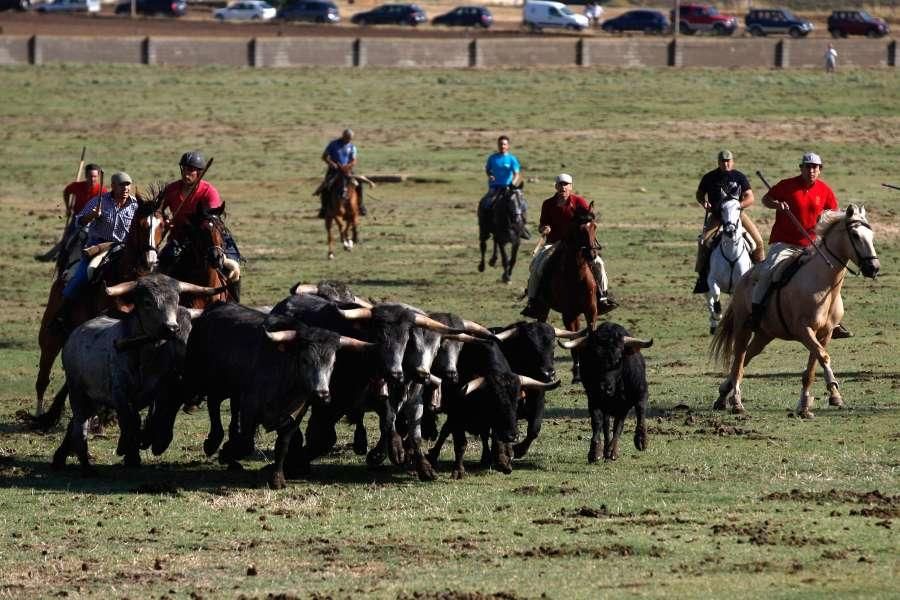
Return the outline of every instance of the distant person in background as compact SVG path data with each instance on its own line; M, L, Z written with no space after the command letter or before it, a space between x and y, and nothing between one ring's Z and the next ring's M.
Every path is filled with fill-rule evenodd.
M588 19L591 26L596 26L599 22L604 10L597 1L590 1L585 5L584 16Z
M511 186L516 187L522 182L520 164L516 156L510 152L510 141L508 136L502 135L497 138L497 151L488 157L485 164L485 170L488 180L488 190L479 203L479 212L488 211L492 209L494 201L497 195ZM515 203L517 217L524 220L524 216L527 209L527 205L521 190L517 189L514 193L513 199ZM523 229L523 238L529 239L530 235L527 230Z
M339 173L343 175L344 186L342 190L342 197L347 198L346 182L350 182L357 188L359 215L364 216L368 213L363 202L363 187L353 175L353 169L357 161L357 150L352 141L354 136L353 130L347 128L342 133L341 137L333 140L327 145L322 155L322 160L329 166L324 180L314 194L320 196L321 205L318 218L324 218L329 197L328 190L334 183Z
M78 215L90 199L109 190L104 187L101 191L100 180L102 169L97 165L92 163L87 165L84 170L85 180L71 182L62 191L67 220L73 215ZM74 221L69 223L60 241L45 254L35 256L35 259L44 262L55 260L60 250L67 245L68 239L77 229Z
M836 69L836 62L838 54L831 43L829 43L826 52L824 56L825 60L825 69L827 73L834 73Z

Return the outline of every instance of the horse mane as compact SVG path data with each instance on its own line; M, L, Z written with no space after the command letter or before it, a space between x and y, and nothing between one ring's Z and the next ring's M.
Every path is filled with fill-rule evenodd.
M137 192L136 197L139 203L138 216L146 216L155 212L161 208L164 199L163 194L165 185L159 180L149 184L143 193Z
M845 216L845 212L838 210L825 210L822 214L818 222L815 227L815 234L817 239L821 239L827 234L830 229L838 223L843 221Z

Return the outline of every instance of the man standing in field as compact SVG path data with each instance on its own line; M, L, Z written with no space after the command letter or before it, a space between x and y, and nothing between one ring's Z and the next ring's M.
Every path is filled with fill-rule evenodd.
M818 154L810 152L803 154L800 165L800 175L779 181L762 199L763 206L776 211L776 217L769 240L769 251L764 261L753 269L752 310L749 323L754 329L758 328L765 311L765 306L774 271L780 263L804 253L815 238L815 227L824 210L837 210L838 206L835 194L827 184L819 178L822 168L822 161ZM846 338L852 335L841 323L832 332L832 339ZM792 213L802 227L802 232L787 213Z
M573 177L565 172L556 177L556 193L542 203L539 225L539 230L546 243L537 247L531 263L527 290L528 304L520 313L524 316L534 318L542 318L548 309L542 297L542 281L546 267L559 242L569 236L573 222L573 218L577 212L590 212L590 206L585 198L573 193ZM608 279L602 259L598 256L591 265L592 271L597 284L599 314L605 314L619 305L609 296Z
M361 217L367 215L367 210L363 201L363 187L357 179L353 177L353 169L357 161L357 149L353 142L354 132L348 128L342 132L341 137L331 141L326 147L322 155L322 160L329 166L324 180L314 194L320 196L321 205L318 217L324 219L328 200L328 191L332 186L339 175L343 175L342 182L348 181L355 187L357 192L359 213ZM348 193L346 183L342 183L341 196L346 199Z
M711 250L720 224L720 205L730 197L740 200L742 225L754 240L756 247L751 254L752 263L760 263L765 257L761 235L745 210L754 203L754 195L748 178L741 172L734 168L734 156L730 150L721 150L718 155L718 168L706 173L701 179L696 192L696 200L705 209L706 213L703 230L699 240L695 267L698 277L692 293L705 293L709 291L707 280Z
M91 198L109 191L104 186L101 190L100 179L102 171L98 165L91 163L84 168L85 180L70 182L64 189L62 193L64 206L66 207L66 214L67 220L73 215L78 215ZM44 262L55 260L60 250L68 245L69 238L78 229L73 222L69 222L59 242L45 254L36 256L35 259Z

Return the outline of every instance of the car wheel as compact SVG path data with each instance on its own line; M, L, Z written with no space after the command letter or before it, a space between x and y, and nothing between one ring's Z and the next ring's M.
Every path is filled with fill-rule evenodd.
M357 20L357 24L361 26L367 26L368 24L367 20L362 18Z
M800 29L796 27L792 27L789 31L789 33L790 37L794 38L798 38L802 37L803 33Z
M686 22L682 22L679 26L680 32L686 35L692 35L695 33Z
M319 16L315 18L315 23L322 24L325 22L324 18L320 16Z
M720 23L716 23L713 28L714 34L720 36L726 35L726 30L724 26Z
M31 5L31 4L30 0L19 0L18 5L18 9L21 11L26 11L30 9Z
M871 29L866 32L866 37L870 39L873 39L879 37L879 33L875 30Z
M749 31L750 35L754 37L761 37L765 36L765 32L761 27L757 26L752 26Z
M533 23L529 23L528 26L530 32L534 33L538 33L541 31L540 27Z

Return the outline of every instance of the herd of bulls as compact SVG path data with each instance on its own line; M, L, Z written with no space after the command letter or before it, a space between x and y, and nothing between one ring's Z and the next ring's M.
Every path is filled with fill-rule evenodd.
M116 412L121 429L117 452L127 465L140 465L140 450L149 448L159 456L172 441L179 412L205 401L211 425L202 449L232 467L255 452L257 429L278 432L267 482L276 489L285 486L285 479L306 476L312 462L330 450L337 440L335 425L344 417L356 426L353 449L374 467L385 460L416 471L421 480L432 480L442 444L452 434L454 451L453 478L463 477L467 433L481 437L481 464L509 474L513 458L524 456L542 428L546 391L559 387L552 358L556 342L579 353L593 430L588 460L614 459L625 416L634 407L637 418L635 446L642 451L647 445L644 417L647 401L645 366L640 350L653 342L634 339L620 326L610 323L577 332L560 330L538 321L490 329L450 313L428 312L402 303L368 303L337 282L294 286L289 296L270 309L259 310L231 302L217 302L202 310L179 307L181 294L213 294L217 290L186 284L157 273L106 289L108 293L127 296L135 307L124 320L103 316L85 322L70 335L62 352L66 382L55 397L54 408L37 419L44 428L58 420L67 393L73 416L52 463L59 469L73 453L90 472L87 436L89 420L104 405ZM379 417L379 438L370 449L362 417L366 411L374 411ZM223 400L231 402L227 441L220 410ZM527 421L526 436L516 444L519 419ZM437 440L430 451L424 452L422 438ZM439 412L447 416L438 429ZM305 436L299 428L306 417Z

